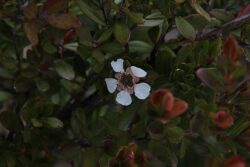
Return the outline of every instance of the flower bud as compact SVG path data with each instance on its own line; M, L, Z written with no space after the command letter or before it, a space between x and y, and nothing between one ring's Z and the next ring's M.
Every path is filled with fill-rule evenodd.
M232 117L230 113L223 110L219 111L217 113L213 113L211 116L211 118L214 124L219 127L223 129L228 128L232 126L234 122L234 118Z

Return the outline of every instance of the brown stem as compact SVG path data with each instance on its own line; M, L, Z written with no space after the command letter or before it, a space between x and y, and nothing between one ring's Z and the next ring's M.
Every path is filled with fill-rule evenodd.
M110 27L109 21L108 20L107 13L106 13L103 0L100 0L101 8L103 15L105 21L106 27Z
M239 28L248 21L250 20L250 14L246 14L248 15L244 15L240 17L238 17L231 21L227 23L226 23L219 28L216 28L208 32L201 34L197 35L195 40L198 41L206 39L211 39L212 37L212 39L216 37L221 34L227 29L233 30Z
M164 41L164 36L166 35L161 35L159 39L152 50L150 56L150 63L152 67L155 67L155 58L159 50L160 46Z

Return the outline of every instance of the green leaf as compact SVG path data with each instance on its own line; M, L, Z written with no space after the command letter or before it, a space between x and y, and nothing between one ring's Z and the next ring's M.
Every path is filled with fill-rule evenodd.
M237 66L232 73L232 76L235 78L239 77L243 77L246 72L246 68L243 66Z
M211 15L212 15L216 18L225 22L226 22L230 21L234 19L234 15L231 13L227 12L227 10L223 9L214 9L210 11Z
M188 45L181 48L178 52L178 54L176 58L176 64L175 62L176 66L177 66L181 65L183 62L184 64L187 58L192 56L194 54L193 50L194 52L195 45L191 45L193 44L189 45Z
M215 68L201 68L196 71L196 75L209 87L214 90L217 91L223 92L225 90L224 83L224 79L221 73Z
M13 79L13 75L6 69L4 68L0 68L0 77L2 77L8 79Z
M137 13L129 11L129 9L125 8L123 9L124 13L126 13L127 14L133 23L138 24L142 24L143 22L143 14L141 13Z
M63 126L63 122L57 118L53 117L47 117L49 118L45 118L41 119L42 122L44 127L53 128L62 128Z
M175 6L175 1L173 0L153 0L153 2L158 9L160 10L162 14L168 17L171 15L173 10Z
M164 16L159 12L155 12L151 14L147 16L146 16L144 21L143 26L148 27L152 27L161 25L164 21Z
M56 53L57 51L56 45L55 47L52 42L52 41L49 40L49 38L44 38L46 39L43 39L41 47L42 45L42 47L47 53L52 54Z
M210 41L209 51L209 55L210 59L212 59L220 54L222 45L223 43L222 44L222 39L220 38L217 39L213 41Z
M69 64L62 60L56 60L55 59L54 64L55 69L60 76L68 80L73 80L75 77L75 73L73 67Z
M184 158L186 153L187 147L187 140L185 139L183 139L180 146L179 153L180 158Z
M110 134L116 136L122 135L121 134L122 132L118 127L112 126L112 124L105 119L103 118L101 118L100 121L103 126L104 128L105 126L105 128L109 133Z
M195 39L196 33L196 31L192 25L187 21L183 18L181 17L177 17L176 16L175 21L177 28L182 35L186 38L191 39Z
M208 21L210 22L212 18L210 16L198 3L193 3L192 6L196 11L198 13L202 16Z
M114 33L115 37L120 43L124 45L128 43L130 36L130 31L127 25L119 23L116 23L114 27Z
M36 85L39 91L44 92L46 92L50 87L49 83L45 80L41 79L37 79L36 81Z
M8 92L4 91L0 91L0 102L3 102L9 100L11 97L12 99L12 94L11 94Z
M37 128L41 127L54 128L62 128L63 126L63 122L60 120L54 117L46 117L48 118L43 118L39 119L33 118L32 117L31 122L34 127L39 127Z
M34 98L30 98L24 105L21 110L21 113L23 118L26 123L30 123L33 118L35 118L39 119L41 117L48 117L52 115L53 111L53 105L48 101L40 97L36 97Z
M111 36L113 32L113 30L112 29L108 29L104 31L101 35L96 41L97 43L101 43L109 39Z
M92 56L98 63L103 64L105 60L105 56L100 50L97 49L93 50L92 55Z
M161 161L165 162L169 162L168 163L176 160L177 161L175 156L172 152L167 146L167 145L161 142L162 141L151 140L149 143L149 150L153 155L158 157Z
M14 83L14 87L17 92L23 92L27 91L30 87L32 82L30 82L32 81L21 76L20 76L18 77L17 77Z
M105 25L104 21L99 16L95 11L95 10L90 7L87 3L82 0L75 0L77 4L83 13L86 15L90 18L97 23L101 25Z
M250 121L248 120L244 117L243 118L239 120L230 128L226 131L226 134L227 136L236 137L244 130L250 125Z
M164 132L164 126L161 122L157 121L154 121L149 124L147 129L149 133L151 138L154 139L158 140L163 139L165 135Z
M173 66L174 59L176 58L176 55L169 47L165 46L161 48L160 51L156 57L155 65L156 67L157 72L161 74L169 74L170 71Z
M32 117L31 122L34 127L43 127L43 123L39 120L35 118L33 118Z
M150 52L153 48L153 46L143 41L130 41L129 44L130 52L146 53L150 53Z
M4 127L10 130L11 131L15 131L15 132L19 130L21 127L20 119L19 119L17 114L13 111L11 110L7 110L0 113L0 121Z
M122 46L120 43L116 42L112 42L110 43L106 43L101 46L101 50L105 52L110 53L114 55L116 55L122 53L124 50L123 44Z
M164 132L167 136L168 140L172 143L176 144L180 143L182 139L184 136L184 130L182 128L175 126L169 126L165 128Z

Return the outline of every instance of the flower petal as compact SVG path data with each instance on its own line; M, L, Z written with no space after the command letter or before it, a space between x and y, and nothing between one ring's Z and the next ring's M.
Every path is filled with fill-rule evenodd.
M150 85L149 85L146 83L138 83L140 84L136 84L134 89L135 93L135 96L139 99L145 99L149 96L151 88Z
M115 72L124 72L124 67L123 66L124 60L122 59L117 59L116 61L112 61L111 64L112 67Z
M132 99L130 95L127 91L122 91L118 93L116 99L116 101L120 104L124 106L127 106L131 104L132 103Z
M144 77L147 75L147 72L140 68L133 66L130 67L132 72L136 77L141 77L139 78Z
M105 83L106 81L107 88L110 93L114 93L117 87L117 80L113 78L105 78Z
M32 45L31 44L26 46L23 48L23 52L22 55L23 53L23 58L26 59L27 59L28 50L29 51L33 50L32 49Z

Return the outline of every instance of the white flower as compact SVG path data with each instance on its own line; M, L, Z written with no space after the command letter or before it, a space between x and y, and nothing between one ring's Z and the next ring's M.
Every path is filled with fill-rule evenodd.
M117 89L119 92L116 97L116 101L120 104L124 106L129 106L132 102L131 94L135 93L135 96L139 99L145 99L149 96L151 88L148 84L143 82L139 83L140 79L146 77L147 73L147 72L140 68L134 66L128 67L125 71L123 65L125 60L121 59L117 59L116 61L111 61L111 65L113 69L116 73L114 78L105 78L105 83L106 81L107 88L110 93L114 93Z

